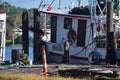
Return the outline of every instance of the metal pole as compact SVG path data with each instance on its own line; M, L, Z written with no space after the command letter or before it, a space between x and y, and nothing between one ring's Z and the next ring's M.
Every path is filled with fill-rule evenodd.
M63 8L62 7L61 0L59 0L59 9Z
M107 45L106 52L107 50L106 59L106 64L108 64L108 63L113 65L116 64L116 56L115 45L115 41L113 27L113 7L112 0L108 0L107 3L107 25L106 23L107 29Z

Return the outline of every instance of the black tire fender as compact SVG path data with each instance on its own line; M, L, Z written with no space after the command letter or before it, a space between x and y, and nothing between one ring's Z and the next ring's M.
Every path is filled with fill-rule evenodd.
M99 64L99 61L100 57L98 53L99 52L93 51L88 55L88 62L91 64Z

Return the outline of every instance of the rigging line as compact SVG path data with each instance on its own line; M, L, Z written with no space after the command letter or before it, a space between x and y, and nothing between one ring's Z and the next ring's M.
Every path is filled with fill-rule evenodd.
M48 6L51 6L55 0L52 0L51 4Z
M46 2L46 3L41 10L43 10L47 4L48 0ZM55 0L52 0L52 1L49 6L51 6Z
M90 37L92 34L92 41L93 39L92 31L93 27L92 29L93 26L91 24L90 29L89 37L88 40L89 38L88 43L89 45L90 41ZM86 53L86 48L85 50L85 55Z
M46 7L48 0L47 0L45 4L43 6L41 10L41 11Z
M95 40L93 40L93 41L84 47L83 48L81 51L73 55L77 55L81 54L82 51L87 48L87 47L95 42ZM71 56L73 56L72 54Z
M38 10L41 6L43 2L43 0L42 0L39 5L38 8Z
M51 4L48 6L51 6L55 0L52 0ZM42 6L43 1L43 0L42 1L40 5L39 4L39 9L41 4ZM42 23L39 24L42 25ZM48 18L47 21L49 20ZM48 3L48 0L47 1Z

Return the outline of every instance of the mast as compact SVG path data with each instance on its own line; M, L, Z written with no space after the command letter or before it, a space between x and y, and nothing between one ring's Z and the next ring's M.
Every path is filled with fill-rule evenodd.
M107 19L106 17L107 21L106 19L107 23L106 21L107 31L107 42L106 53L107 51L106 58L106 64L108 64L108 63L113 65L116 64L116 56L115 45L115 41L113 27L113 7L112 0L107 0Z

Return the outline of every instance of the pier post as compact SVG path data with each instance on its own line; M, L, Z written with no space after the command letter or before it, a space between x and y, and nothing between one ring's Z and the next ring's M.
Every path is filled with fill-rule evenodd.
M108 64L108 63L113 65L116 64L116 52L115 47L116 49L115 45L115 41L113 27L113 7L112 0L108 0L107 3L107 26L106 24L107 28L107 41L106 39L107 42L106 53L107 51L106 56L106 64Z
M23 46L24 54L25 52L28 56L29 54L29 45L28 32L28 12L25 10L22 15L22 31L23 35L22 33Z
M39 50L39 46L38 48L37 43L40 38L40 34L36 32L34 32L34 39L33 43L34 41L33 53L34 63L36 64L41 62L39 61L43 60L39 58L42 58L42 54L40 57L39 53L40 55ZM33 13L34 17L34 28L35 30L39 30L40 28L40 14L38 10L39 9L34 9L34 15Z

